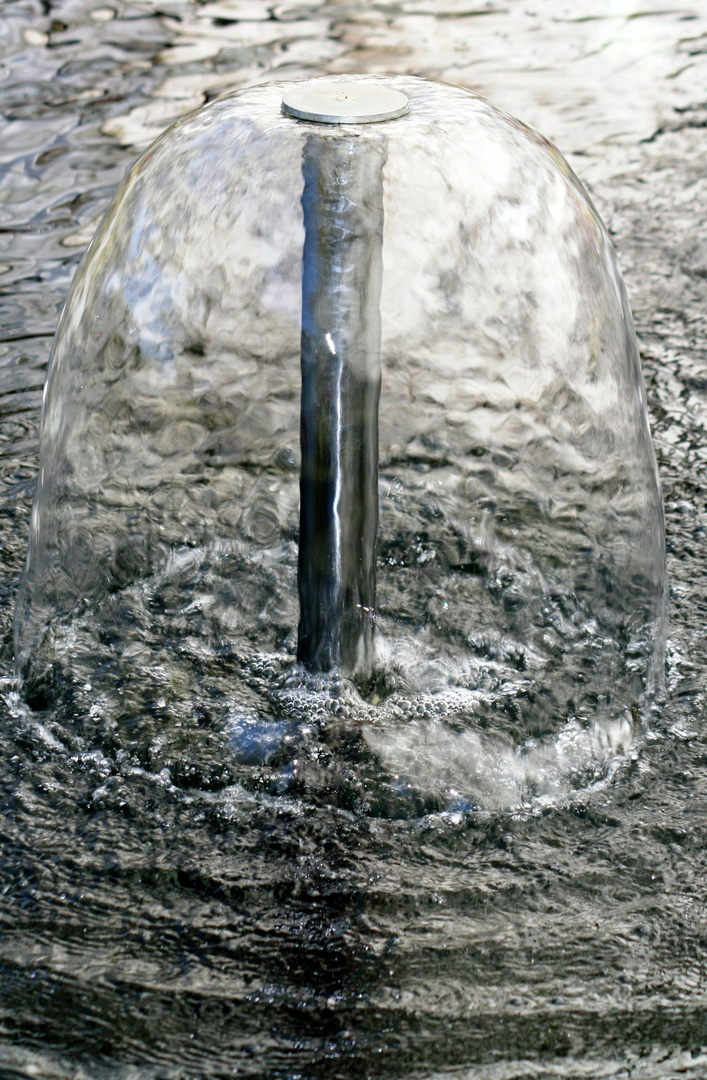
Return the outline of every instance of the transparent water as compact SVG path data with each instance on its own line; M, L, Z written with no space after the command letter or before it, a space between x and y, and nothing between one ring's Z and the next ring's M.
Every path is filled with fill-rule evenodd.
M705 21L695 12L609 6L595 19L553 4L536 15L516 5L480 16L457 8L279 7L216 5L34 7L5 5L3 237L3 570L2 883L0 954L0 1067L8 1076L704 1076L704 738L701 732L705 582L700 565L705 509L702 473L705 261L703 111ZM11 610L25 551L36 464L39 401L51 334L80 253L123 172L159 128L209 94L249 81L316 72L394 69L463 81L555 138L591 189L613 233L634 309L667 510L671 601L666 694L598 729L570 723L551 745L526 746L522 771L512 741L519 717L508 701L505 733L426 714L415 681L435 685L416 655L400 661L408 723L393 769L378 736L385 724L354 721L364 706L351 688L324 680L295 685L282 664L245 651L204 649L209 612L198 604L180 621L174 601L205 579L213 590L234 574L233 551L185 556L141 587L127 587L104 618L122 626L121 645L94 633L102 613L89 609L64 644L74 663L27 706L12 692ZM256 701L276 697L279 721L260 724L246 701L235 707L231 689L236 682ZM500 681L517 678L513 651L487 641ZM555 688L573 673L563 663Z

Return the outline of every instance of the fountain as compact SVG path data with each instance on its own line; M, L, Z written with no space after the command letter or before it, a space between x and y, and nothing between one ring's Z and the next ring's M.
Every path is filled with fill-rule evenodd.
M176 124L149 149L126 178L88 250L59 324L45 390L40 467L27 564L16 607L16 661L24 695L36 709L63 700L155 768L178 768L173 729L197 721L208 698L209 724L224 736L202 766L192 743L179 760L197 783L239 783L398 814L401 806L507 805L532 795L554 794L605 773L617 748L628 745L643 695L660 677L664 643L664 540L662 508L631 314L611 244L587 195L555 148L469 91L409 78L358 77L256 87L221 98ZM128 697L132 716L152 715L150 723L120 727Z

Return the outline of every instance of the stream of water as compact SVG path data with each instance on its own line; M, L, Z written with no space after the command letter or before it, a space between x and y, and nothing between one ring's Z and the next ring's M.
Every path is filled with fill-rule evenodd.
M3 540L0 564L0 1077L192 1080L197 1077L346 1078L704 1077L707 1073L707 738L704 731L707 464L707 148L707 16L699 3L510 3L270 4L256 0L147 3L5 0L0 11L0 507ZM223 597L241 572L237 550L181 552L164 572L85 613L62 642L73 666L25 702L14 688L12 623L36 478L41 394L52 335L81 255L125 171L168 123L228 89L264 81L360 71L419 75L469 86L535 127L558 145L589 189L614 239L634 313L666 511L670 597L665 683L635 714L594 726L568 722L551 748L527 745L522 770L513 744L518 704L503 700L504 672L518 667L514 651L485 643L484 663L497 665L498 738L449 725L424 697L435 681L434 661L405 651L397 661L403 685L380 696L406 715L406 736L391 740L354 691L329 679L294 684L285 664L251 651L206 648L200 633L214 617L199 601L205 586ZM553 685L568 697L579 660L564 656ZM615 677L594 660L587 700ZM278 721L258 723L251 702L276 702ZM125 627L117 652L112 627Z

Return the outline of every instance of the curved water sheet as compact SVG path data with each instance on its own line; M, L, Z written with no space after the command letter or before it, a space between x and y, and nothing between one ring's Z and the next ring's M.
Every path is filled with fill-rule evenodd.
M607 776L630 738L663 664L664 540L662 509L631 315L611 244L584 190L552 145L469 92L406 78L385 80L409 96L410 113L383 125L334 130L281 115L282 86L266 85L222 98L177 124L155 143L127 176L84 259L58 328L45 395L39 476L27 566L16 607L16 655L24 694L35 709L57 706L66 724L79 724L90 741L128 751L155 774L165 769L182 785L286 793L369 813L405 815L454 806L495 808L560 796ZM379 492L375 673L366 683L306 674L296 663L301 311L303 242L303 154L311 137L379 140L384 155Z

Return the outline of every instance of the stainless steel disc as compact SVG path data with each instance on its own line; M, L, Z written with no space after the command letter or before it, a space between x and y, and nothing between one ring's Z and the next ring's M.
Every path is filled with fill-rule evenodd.
M292 117L319 123L339 124L354 123L370 123L390 120L406 114L409 109L408 98L403 93L376 81L359 80L353 81L314 79L294 86L285 93L282 100L283 111Z

